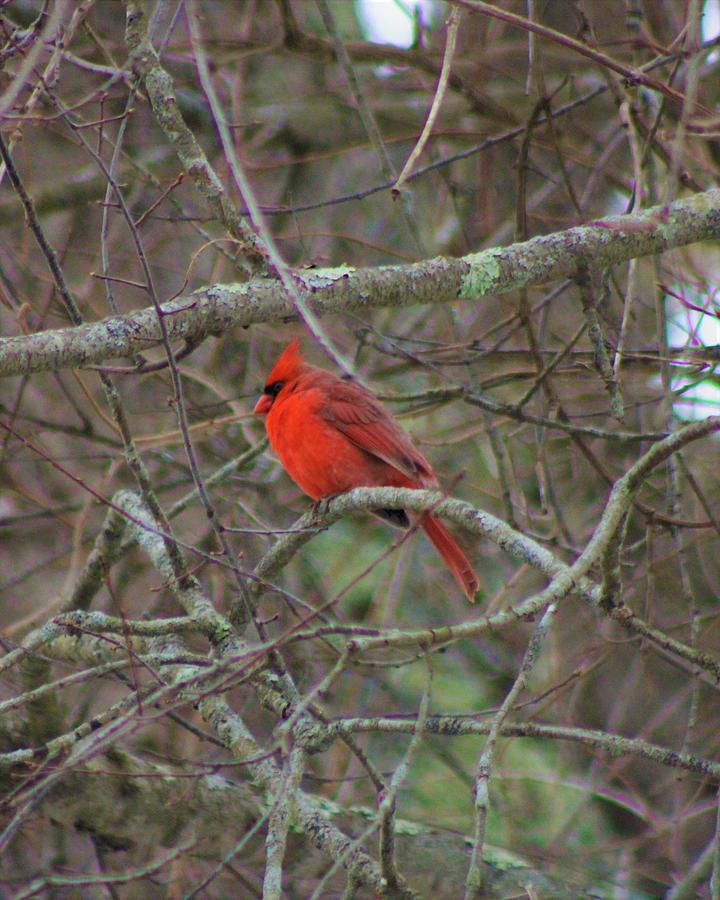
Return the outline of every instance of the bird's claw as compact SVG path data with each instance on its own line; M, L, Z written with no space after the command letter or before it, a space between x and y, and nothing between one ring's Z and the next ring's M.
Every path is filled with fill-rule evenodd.
M314 516L321 518L325 517L329 511L330 503L340 494L336 493L335 494L331 494L321 498L313 503L312 511Z

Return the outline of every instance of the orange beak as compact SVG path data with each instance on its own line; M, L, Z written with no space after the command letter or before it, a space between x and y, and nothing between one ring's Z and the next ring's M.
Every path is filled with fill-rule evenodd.
M274 398L267 394L262 394L259 398L253 410L254 414L262 415L268 413L271 407Z

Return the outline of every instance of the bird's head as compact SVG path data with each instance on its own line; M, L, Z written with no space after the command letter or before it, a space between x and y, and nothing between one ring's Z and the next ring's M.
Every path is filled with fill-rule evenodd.
M297 378L306 366L305 360L299 346L299 340L295 337L285 348L275 363L266 380L263 391L254 408L254 414L267 414L271 409L276 397L287 383Z

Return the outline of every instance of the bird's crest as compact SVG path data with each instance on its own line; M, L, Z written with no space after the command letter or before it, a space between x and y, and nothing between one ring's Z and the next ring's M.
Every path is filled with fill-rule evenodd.
M296 377L303 369L306 365L304 357L301 351L298 338L294 338L285 348L279 356L267 378L266 383L269 385L279 381L285 382Z

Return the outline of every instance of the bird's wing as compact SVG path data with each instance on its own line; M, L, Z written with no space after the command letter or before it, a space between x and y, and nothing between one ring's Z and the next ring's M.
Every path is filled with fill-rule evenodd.
M332 383L327 385L326 401L319 411L321 416L345 435L357 446L387 463L409 478L422 482L435 482L435 477L429 463L414 445L405 431L401 428L373 395L358 385L333 378Z

